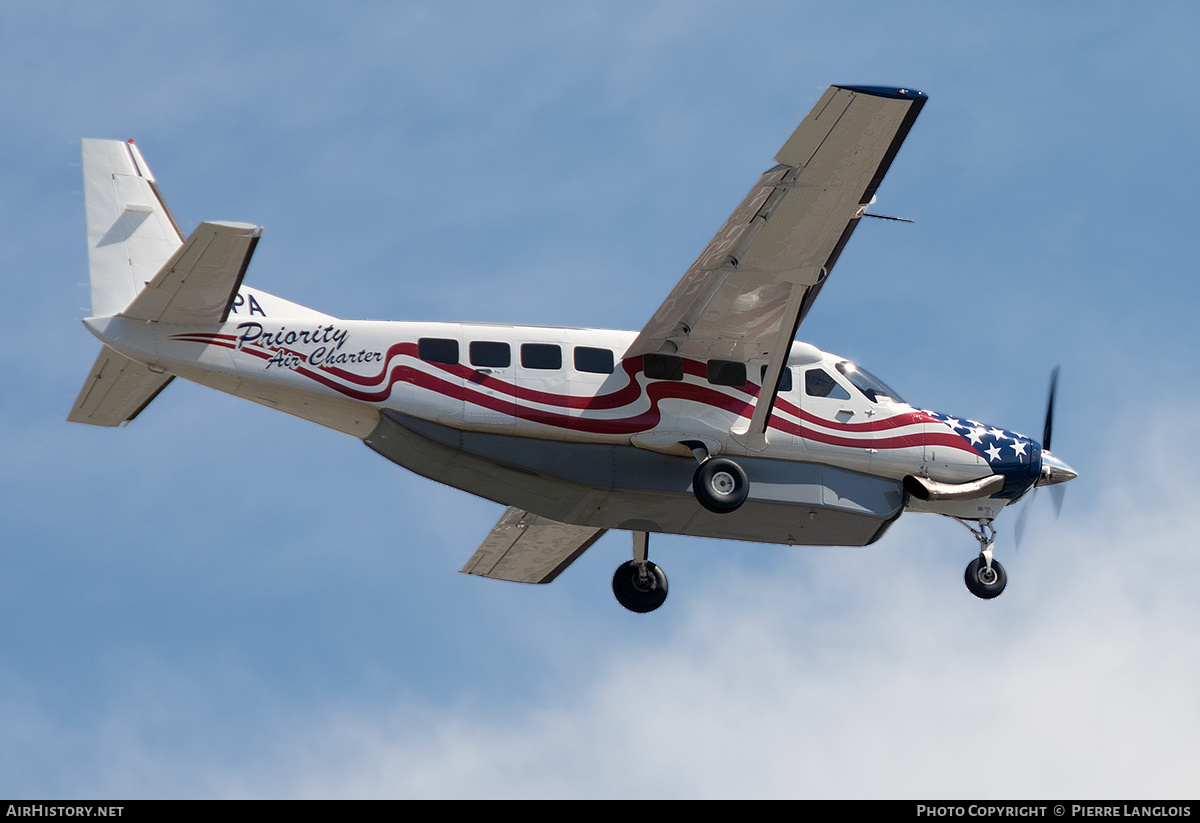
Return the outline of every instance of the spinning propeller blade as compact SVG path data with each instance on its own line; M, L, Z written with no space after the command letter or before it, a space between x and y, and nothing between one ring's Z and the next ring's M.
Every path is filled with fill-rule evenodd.
M1023 507L1014 526L1014 534L1016 545L1020 545L1025 529L1029 512L1037 497L1038 488L1044 485L1050 485L1056 516L1060 515L1065 493L1065 486L1060 484L1075 477L1076 473L1067 465L1050 454L1056 393L1059 370L1059 366L1055 366L1051 374L1050 387L1041 445L1042 449L1043 471L1027 501Z
M1022 507L1019 513L1014 526L1014 537L1015 545L1018 549L1021 545L1024 533L1026 528L1029 512L1037 495L1036 486L1032 493Z
M1046 452L1051 450L1051 440L1056 390L1059 371L1059 366L1055 366L1051 375L1050 388L1041 446Z

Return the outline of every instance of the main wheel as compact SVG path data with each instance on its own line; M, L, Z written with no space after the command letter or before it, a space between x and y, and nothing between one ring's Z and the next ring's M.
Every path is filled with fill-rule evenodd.
M747 498L749 490L749 482L745 471L733 460L718 457L709 459L700 464L693 477L693 492L699 503L705 508L715 513L729 513L739 508Z
M636 613L647 613L655 610L662 605L668 595L668 585L666 576L660 567L649 561L645 564L645 578L640 573L638 567L634 562L630 561L619 566L613 578L613 591L616 598L623 607Z
M965 582L968 589L976 596L983 599L990 599L996 597L1004 590L1007 580L1005 570L999 562L992 560L990 572L982 557L977 557L967 566L965 574Z

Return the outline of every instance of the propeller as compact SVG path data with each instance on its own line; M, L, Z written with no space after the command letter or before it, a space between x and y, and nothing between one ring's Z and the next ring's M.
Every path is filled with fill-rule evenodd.
M1059 370L1059 366L1055 366L1051 374L1049 393L1042 442L1042 471L1027 502L1020 513L1014 528L1015 544L1020 545L1025 530L1028 514L1036 499L1038 490L1041 486L1050 486L1055 509L1056 516L1060 515L1065 495L1065 482L1076 477L1077 473L1065 463L1051 454L1051 447L1055 402Z
M1050 383L1049 396L1041 446L1044 451L1050 451L1056 391L1059 372L1060 367L1056 365L1052 370Z

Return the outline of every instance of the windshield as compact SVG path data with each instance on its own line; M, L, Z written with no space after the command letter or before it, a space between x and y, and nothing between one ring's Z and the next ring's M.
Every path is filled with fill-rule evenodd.
M900 396L880 380L865 370L848 361L837 362L836 368L858 389L872 402L878 403L881 399L901 403L905 402Z

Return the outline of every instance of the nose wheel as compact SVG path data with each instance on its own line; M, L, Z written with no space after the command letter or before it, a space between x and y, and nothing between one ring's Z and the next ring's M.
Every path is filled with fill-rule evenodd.
M981 557L977 557L967 567L965 573L965 583L971 593L982 599L991 599L997 596L1004 590L1007 581L1005 569L998 561L993 560L989 566Z
M964 578L966 586L971 593L982 599L993 599L1003 592L1007 582L1006 572L1001 564L993 559L993 547L995 532L989 519L979 520L979 529L974 528L964 521L958 520L973 533L980 545L980 555L966 567Z
M648 551L648 532L633 532L633 560L622 564L616 571L613 578L613 591L616 598L623 607L635 613L646 613L656 610L664 603L668 593L668 585L666 576L662 569L647 559Z

